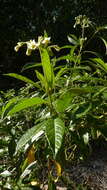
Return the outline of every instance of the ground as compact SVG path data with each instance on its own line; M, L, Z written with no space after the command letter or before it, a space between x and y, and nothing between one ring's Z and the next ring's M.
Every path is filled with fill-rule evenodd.
M91 155L90 155L88 159L83 162L79 163L74 165L69 163L65 168L62 174L64 183L57 186L57 190L107 190L107 142L104 142L104 144L99 144L99 143L93 146L93 150ZM45 190L47 189L47 186L45 186L44 189ZM81 189L80 187L79 183L80 185L81 183Z

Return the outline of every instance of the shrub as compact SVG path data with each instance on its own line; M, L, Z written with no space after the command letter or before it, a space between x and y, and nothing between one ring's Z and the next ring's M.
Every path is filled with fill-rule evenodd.
M101 29L107 29L107 26L94 28L93 34L91 38L85 36L86 30L89 26L93 27L92 22L84 15L79 15L76 19L75 27L80 26L81 30L81 35L78 37L71 33L68 37L70 44L59 48L57 45L50 45L50 38L45 31L43 36L39 36L38 41L32 40L25 42L18 42L14 50L17 51L23 46L27 46L26 55L31 55L32 51L39 50L41 61L41 63L26 64L23 68L23 70L34 68L38 81L36 82L28 78L18 74L13 73L5 74L7 75L21 80L29 84L28 88L24 88L24 93L19 93L16 97L12 91L12 98L1 105L1 122L6 124L7 119L11 118L10 131L13 129L12 119L14 122L14 114L18 121L20 118L25 120L21 127L22 136L17 143L12 132L11 136L16 146L12 152L10 147L10 153L14 154L12 159L16 159L23 152L23 156L19 159L20 165L18 172L18 183L26 182L26 176L29 176L28 180L33 180L36 176L37 184L44 183L48 183L48 188L50 189L55 188L55 184L61 175L63 163L67 160L82 160L87 157L88 153L91 149L90 141L99 137L102 136L106 139L106 97L107 91L106 80L107 66L103 59L97 53L87 49L87 45L98 33ZM46 179L40 178L37 173L44 170L44 165L45 161L47 172L44 174L48 177ZM67 50L60 56L56 58L53 54L53 50L60 51ZM23 127L30 119L34 121L28 126L26 132L23 131ZM105 45L106 48L106 40L100 37ZM34 88L33 92L31 89L32 85ZM41 67L41 73L38 68ZM17 173L17 167L15 169ZM35 176L33 171L35 171Z

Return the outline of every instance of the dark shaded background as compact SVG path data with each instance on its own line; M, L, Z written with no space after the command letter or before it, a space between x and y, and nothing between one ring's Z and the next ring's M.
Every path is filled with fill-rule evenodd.
M18 41L24 41L35 38L39 35L43 34L43 31L46 30L51 37L54 44L63 45L67 43L67 34L75 32L73 28L74 22L74 18L80 14L84 14L88 16L91 20L99 25L107 24L107 0L49 0L10 0L0 0L0 90L5 90L13 87L17 89L19 86L23 85L23 83L14 79L1 75L5 73L15 72L20 73L22 66L27 62L32 61L32 57L26 57L23 49L17 53L14 51L14 47ZM33 74L27 71L24 75L31 77Z

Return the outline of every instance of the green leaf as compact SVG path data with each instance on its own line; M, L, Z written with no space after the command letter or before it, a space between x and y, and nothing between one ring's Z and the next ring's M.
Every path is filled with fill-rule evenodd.
M56 119L53 120L53 119L48 120L46 124L46 135L51 148L52 148L53 153L55 158L56 158L58 152L61 146L63 138L65 127L63 122L60 118L56 118Z
M30 141L31 141L31 145L34 141L38 141L44 133L45 128L45 124L44 123L40 123L42 124L39 124L33 127L26 132L21 138L17 144L16 149L16 153L20 150Z
M73 98L75 95L70 92L72 91L68 91L64 93L59 97L60 98L56 100L54 104L55 108L57 112L63 112L70 106L71 102L73 99Z
M78 46L76 45L72 47L70 51L70 55L73 56L74 56L74 53L76 49Z
M45 87L46 91L48 90L47 82L46 82L45 78L40 72L36 71L35 70L37 78L40 80L42 87Z
M71 34L68 36L68 41L74 45L79 45L79 41L75 35Z
M41 87L38 85L38 84L24 76L18 74L12 73L7 73L9 74L4 74L5 76L9 76L20 80L25 82L29 84L31 84L36 87L39 88Z
M62 46L60 49L60 50L63 49L70 49L74 47L73 45L64 45L66 46Z
M37 105L40 105L46 103L46 101L38 97L35 97L31 98L26 98L22 99L16 103L14 105L13 102L11 104L11 100L9 101L4 109L4 111L2 117L6 116L10 116L15 113L21 111L26 108ZM11 106L12 104L12 108Z
M56 185L54 181L50 175L48 178L48 189L46 190L56 190Z
M94 61L93 62L97 63L100 67L101 68L106 72L107 72L107 65L102 59L98 58L94 58L90 60Z
M81 105L77 111L76 112L76 118L80 118L86 115L87 115L87 114L90 110L92 108L92 104L90 103L82 105Z
M91 68L88 66L75 66L75 67L70 69L73 71L78 70L82 70L91 71Z
M28 63L24 65L21 71L22 72L26 70L31 68L40 67L41 65L41 63Z
M83 51L82 55L83 54L91 54L95 56L96 57L101 57L102 58L100 54L96 52L92 51ZM86 61L87 61L87 60L86 59Z
M23 172L20 177L22 180L24 178L31 173L32 170L36 167L37 163L37 161L35 161L33 162L27 166L25 170Z
M102 132L101 133L106 139L107 141L107 123L103 124L103 125L98 127L98 131Z
M105 46L106 50L105 54L107 54L107 42L104 38L100 38L103 42Z
M44 73L44 76L47 82L49 87L52 88L53 88L54 82L54 75L52 66L50 62L50 58L48 52L45 48L41 48L40 51L42 64Z
M8 113L14 106L17 102L18 101L18 97L17 97L10 99L10 100L2 109L1 119L5 118Z
M72 61L72 59L73 59L71 55L67 54L69 55L64 56L60 56L60 57L56 59L56 62L63 60L67 60Z
M58 72L55 77L55 81L57 82L63 74L67 71L67 67L63 67L65 68L61 68Z
M72 94L73 93L78 95L82 94L95 92L95 88L94 88L90 86L86 87L78 87L70 88Z
M103 26L97 27L97 32L101 30L106 30L107 29L107 25L105 25Z
M60 51L61 48L57 45L51 45L46 48L50 51L52 48L56 50L56 51Z
M12 175L12 173L7 170L3 171L0 175L0 176L4 177L8 177Z
M103 89L103 87L97 91L93 96L93 98L97 97L99 95L106 90L107 90L107 87L104 87Z

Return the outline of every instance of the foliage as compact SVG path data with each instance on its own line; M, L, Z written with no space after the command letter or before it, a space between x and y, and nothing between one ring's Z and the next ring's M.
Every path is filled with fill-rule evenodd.
M52 37L53 42L63 45L67 43L66 36L73 30L72 23L75 23L74 18L80 14L84 14L91 18L92 22L97 22L98 25L106 24L106 18L107 18L106 14L107 10L106 5L106 0L101 1L97 0L55 0L54 2L49 0L29 0L17 1L11 0L5 1L7 0L1 0L0 23L1 28L0 31L0 37L1 35L0 42L1 46L0 47L0 74L11 72L15 72L18 73L20 68L27 62L31 62L36 56L34 55L30 58L26 57L21 50L19 54L13 53L13 48L17 41L27 40L30 38L34 38L42 34L45 28ZM1 76L0 79L0 89L5 90L11 88L18 88L23 86L23 83L16 80ZM23 74L26 76L31 77L31 75L27 71ZM98 49L102 49L98 43ZM79 30L76 30L77 35ZM34 77L33 72L32 70L32 74ZM94 42L94 46L96 45ZM106 32L105 35L106 38ZM102 52L103 55L103 49ZM19 65L20 62L20 67Z
M23 70L27 70L33 68L37 78L37 82L18 74L13 73L5 74L7 75L21 80L29 84L26 88L22 88L17 95L14 90L7 93L6 94L1 91L1 118L0 122L3 135L7 135L4 143L2 140L2 151L6 150L5 154L8 155L8 151L4 147L8 145L9 154L13 162L13 168L8 168L8 172L3 170L1 176L6 175L6 180L2 183L6 183L11 179L11 175L15 175L17 178L14 183L14 189L19 187L23 189L23 184L26 183L32 184L33 179L38 186L48 183L48 189L56 189L56 182L61 178L63 165L67 161L77 161L86 159L91 150L91 142L100 137L107 138L106 128L107 118L106 120L107 104L106 102L107 98L107 67L105 62L101 56L95 51L87 50L88 43L96 37L102 39L105 46L105 53L107 44L105 39L99 36L100 30L107 29L107 26L101 27L93 27L93 23L84 15L81 15L75 18L76 20L75 27L80 27L81 33L79 37L69 33L68 38L69 44L65 46L59 47L60 46L50 44L50 38L45 31L43 36L39 36L37 41L33 40L22 42L18 42L14 50L17 51L23 46L27 46L26 55L30 56L33 51L39 51L41 61L40 65L35 63L30 66L28 64L24 66ZM86 36L88 27L93 28L92 37ZM55 57L53 53L55 51L61 52L61 56ZM45 179L37 174L43 172L47 179ZM46 168L43 166L46 161Z

